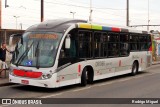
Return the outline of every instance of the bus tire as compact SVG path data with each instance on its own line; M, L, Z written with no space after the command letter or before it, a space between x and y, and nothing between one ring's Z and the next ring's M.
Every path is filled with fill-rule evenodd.
M137 74L138 70L138 63L135 61L132 66L132 68L131 75L134 76Z
M87 72L88 76L87 74L88 78L87 83L89 84L93 84L93 82L94 74L92 70L91 69Z
M84 68L81 76L81 86L86 86L87 84L87 73L88 73L86 68Z

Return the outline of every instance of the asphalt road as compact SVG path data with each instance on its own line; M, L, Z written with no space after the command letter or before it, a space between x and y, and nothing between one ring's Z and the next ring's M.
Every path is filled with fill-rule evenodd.
M104 79L104 80L96 81L94 84L91 85L88 85L86 87L82 87L79 85L66 86L67 87L57 88L57 89L46 89L46 88L33 87L33 86L24 86L19 84L11 84L11 85L2 86L2 87L0 87L0 98L160 98L160 65L155 65L153 66L149 69L136 75L136 76L131 76L127 74L128 75L118 76L118 77L113 77L114 78ZM88 105L88 104L83 104L82 106L81 104L75 105L74 104L54 105L54 107L72 107L76 106L76 107L97 107L98 106L106 107L115 107L115 106L120 106L120 107L139 107L140 105L113 105L112 103L111 105L100 104L101 105L95 104L93 105L93 104ZM143 107L153 107L153 106L156 106L159 107L159 105L141 105ZM37 107L46 106L46 105L37 105ZM1 105L2 107L4 107L4 106L11 106L11 105ZM25 105L31 107L31 105ZM53 105L47 105L53 107ZM15 107L17 107L17 105L14 105ZM22 105L19 105L19 107ZM25 106L24 104L23 106Z

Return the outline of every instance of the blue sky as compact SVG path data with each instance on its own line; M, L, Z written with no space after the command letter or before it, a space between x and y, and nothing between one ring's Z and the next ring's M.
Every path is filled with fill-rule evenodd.
M16 19L12 16L20 16L17 19L18 22L17 27L20 28L20 23L22 23L24 29L34 24L36 24L40 22L40 0L8 0L8 4L9 6L8 8L4 8L4 4L5 0L2 0L2 23L3 23L2 27L4 28L8 28L15 29L16 27ZM61 18L72 18L72 14L69 12L76 12L75 17L75 18L88 20L89 14L89 10L90 0L44 0L45 10L44 19L47 20ZM104 23L109 24L125 26L126 24L126 0L92 0L93 13L92 18L94 22ZM130 25L146 25L148 21L148 0L129 0L130 4ZM150 15L149 16L150 24L160 24L160 0L149 0L149 11ZM151 29L155 30L159 30L160 28L160 27L150 27L150 31ZM139 27L136 29L143 30L147 30L146 27Z

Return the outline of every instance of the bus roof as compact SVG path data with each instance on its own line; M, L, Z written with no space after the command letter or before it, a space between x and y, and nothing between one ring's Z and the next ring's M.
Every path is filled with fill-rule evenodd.
M110 25L103 25L95 24L91 23L93 24L89 23L77 23L77 26L78 28L87 29L99 30L108 31L121 32L125 32L136 33L149 34L147 31L143 31L134 29L129 27L122 27Z
M120 32L124 32L139 33L148 34L148 32L146 31L142 31L138 30L128 27L123 27L108 25L88 23L86 20L72 19L54 19L56 20L51 20L45 21L39 24L34 25L30 27L26 30L26 32L33 31L51 31L60 32L64 32L72 25L77 25L77 28L88 29L98 30L109 31Z
M48 20L43 22L39 24L34 25L30 27L26 30L26 32L33 31L49 31L62 32L66 31L71 25L78 23L86 23L88 22L84 20L72 19L73 20L69 19L57 19L53 20Z

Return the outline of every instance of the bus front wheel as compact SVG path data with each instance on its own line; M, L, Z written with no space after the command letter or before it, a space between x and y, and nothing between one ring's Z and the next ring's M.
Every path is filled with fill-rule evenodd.
M137 74L138 70L138 63L135 61L132 66L131 76L132 74L133 76Z
M86 86L87 84L87 73L88 73L86 68L84 68L84 69L81 76L81 84L82 86Z

